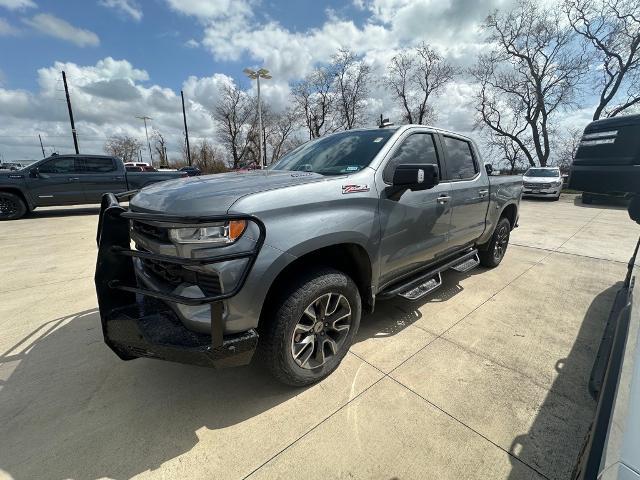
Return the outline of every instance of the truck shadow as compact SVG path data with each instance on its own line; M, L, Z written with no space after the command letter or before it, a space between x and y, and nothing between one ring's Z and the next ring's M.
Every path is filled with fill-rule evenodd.
M539 409L527 433L515 437L509 450L510 460L514 467L509 480L519 480L520 465L521 461L550 478L570 478L572 471L594 415L596 404L589 396L588 383L591 370L601 339L606 321L617 292L622 286L621 281L597 295L589 306L568 356L557 360L556 365L557 376ZM571 414L558 418L559 403L567 403L570 407L562 410ZM576 402L575 398L582 398L581 402ZM574 400L568 399L570 395Z
M271 431L290 421L291 406L286 404L306 391L279 384L258 364L223 371L146 359L122 362L103 344L98 311L88 310L46 322L0 355L0 464L0 470L16 479L33 478L63 479L128 478L140 473L154 470L198 446L201 429L219 431L220 451L207 456L215 463L207 466L210 472L226 470L232 462L242 462L243 445L273 441ZM419 307L430 301L445 301L461 290L456 281L450 281L431 297L417 304L395 301L381 303L378 312L364 317L357 342L372 336L393 336L420 318ZM237 425L241 435L224 430Z
M573 201L573 205L584 208L606 209L615 210L626 210L629 200L624 198L610 197L603 197L596 200L590 204L586 204L582 202L582 196L576 196Z

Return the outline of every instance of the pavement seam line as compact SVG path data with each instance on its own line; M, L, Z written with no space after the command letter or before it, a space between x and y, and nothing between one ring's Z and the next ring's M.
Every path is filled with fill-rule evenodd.
M246 479L253 475L259 470L276 458L320 426L361 396L385 378L387 375L382 372L384 375L362 391L319 422L283 448L269 458L242 478ZM376 370L380 371L377 367Z
M609 259L574 253L561 251L540 247L536 247L528 245L516 243L510 244L516 246L523 248L529 248L539 250L547 251L564 255L590 259L622 264L623 265L627 265L628 262L624 262L619 260Z
M585 406L568 397L564 394L546 386L538 383L537 381L528 375L514 368L504 364L490 357L475 351L448 338L443 337L440 339L459 348L472 355L488 361L500 367L510 371L528 380L532 384L544 390L562 398L580 407L585 407Z
M396 367L389 372L390 374L406 363L409 360L426 348L437 339L442 337L452 329L467 318L508 287L515 281L528 272L534 267L551 255L551 252L531 265L521 273L512 279L488 298L476 306L470 311L435 337L434 339L403 361Z
M422 395L393 377L387 375L390 379L414 394L424 401L461 425L465 427L479 436L494 446L519 462L528 468L532 470L544 478L550 480L550 478L535 468L516 456L470 426L460 420L445 410L429 400Z

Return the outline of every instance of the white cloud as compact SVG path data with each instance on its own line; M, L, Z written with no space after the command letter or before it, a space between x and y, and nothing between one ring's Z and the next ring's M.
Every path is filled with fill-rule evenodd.
M7 22L4 18L0 17L0 36L10 36L18 34L18 30Z
M196 48L200 46L200 43L196 40L192 38L185 42L184 46L191 48Z
M143 15L142 9L140 7L134 0L99 0L100 5L113 9L129 17L138 23L142 19Z
M19 10L31 8L37 8L37 5L31 0L0 0L0 7L6 8L10 10Z
M69 152L73 149L60 73L63 69L67 75L81 151L88 153L102 153L105 140L113 134L127 134L144 141L144 124L135 116L144 114L152 117L149 126L157 129L166 137L170 159L180 157L183 143L183 126L180 93L157 84L148 85L149 76L146 71L135 68L130 62L107 57L93 65L83 66L73 63L58 62L37 72L39 91L35 92L0 87L0 153L7 159L40 158L38 132L42 135L47 153L53 147L60 152ZM206 78L189 77L183 84L186 112L188 117L190 138L195 145L201 138L213 139L215 132L211 111L219 96L220 87L234 81L225 75L217 74Z
M192 0L167 0L168 5L174 10L185 15L194 16L203 20L237 16L250 16L252 13L252 7L250 2L246 0L216 0L212 1Z
M66 21L51 14L38 14L30 19L24 19L25 23L41 33L47 35L71 42L81 47L88 46L98 46L100 43L99 37L94 32L84 29L76 27Z

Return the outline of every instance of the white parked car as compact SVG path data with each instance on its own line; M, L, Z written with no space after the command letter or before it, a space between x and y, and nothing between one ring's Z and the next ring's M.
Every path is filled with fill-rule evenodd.
M559 168L555 167L537 167L528 169L523 176L523 192L524 196L528 196L552 198L554 200L558 200L562 191L563 180Z

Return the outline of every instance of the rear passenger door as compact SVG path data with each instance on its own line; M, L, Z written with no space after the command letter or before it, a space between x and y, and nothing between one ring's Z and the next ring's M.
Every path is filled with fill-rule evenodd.
M447 168L447 176L451 186L451 205L452 209L450 239L450 246L455 249L474 242L484 231L489 198L489 187L487 177L482 174L478 155L474 150L472 143L465 138L452 135L442 134L441 136Z
M436 138L432 132L417 130L412 130L409 134L399 139L391 152L384 168L376 174L376 180L381 197L379 205L381 228L381 246L380 250L381 284L387 283L424 265L447 248L447 244L451 210L449 204L449 183L441 183L430 189L415 191L408 190L394 191L391 185L395 168L401 164L436 164L442 172L442 164L437 147Z
M79 204L84 202L84 192L80 180L81 168L77 157L69 157L59 156L43 162L33 169L27 179L28 188L36 206L51 206L58 205Z
M80 159L82 166L82 182L84 189L85 199L87 203L100 203L103 194L108 192L115 193L126 191L126 185L125 174L122 168L118 168L116 159L109 157L83 157Z

